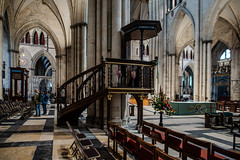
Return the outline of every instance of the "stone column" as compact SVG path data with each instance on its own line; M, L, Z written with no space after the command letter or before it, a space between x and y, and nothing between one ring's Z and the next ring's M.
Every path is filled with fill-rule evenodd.
M19 59L19 55L20 57L19 52L19 51L12 49L9 50L9 51L11 55L11 67L17 67L19 62L20 62Z
M33 45L34 36L33 36L30 34L30 45ZM30 32L29 32L30 33Z
M112 43L111 57L114 58L120 58L121 56L121 37L120 32L122 25L122 1L120 0L116 0L112 1ZM121 98L121 94L114 94L112 100L111 105L111 109L112 121L118 123L118 124L122 123L121 108L123 102ZM117 79L113 79L113 84L116 83ZM113 77L117 77L115 72L113 72ZM114 68L113 69L114 71Z
M240 98L240 67L239 69L240 63L240 47L238 46L231 49L231 60L232 58L231 67L231 87L230 85L231 89L231 100L238 100L239 102Z
M102 0L102 24L101 28L102 28L101 45L102 50L101 50L103 58L107 58L108 57L107 52L107 27L108 27L107 24L107 0Z
M121 26L122 19L121 21L122 13L122 1L120 0L116 0L112 1L112 50L111 57L114 58L120 58L121 56L121 38L120 33L122 25Z
M3 100L3 82L2 75L2 71L3 67L2 69L3 57L3 24L2 20L3 22L3 17L0 16L0 72L1 70L0 75L0 99Z
M211 45L212 41L208 41L207 46L207 88L206 86L207 90L206 93L207 101L211 101L211 76L212 60Z
M200 0L197 0L196 5L196 22L195 27L196 25L195 30L195 45L194 62L194 92L192 93L194 93L193 97L194 95L194 101L199 101L199 48L200 32Z
M175 55L173 55L172 58L172 100L176 99L175 98L176 83L176 75L175 71L176 73L175 59Z
M167 79L166 81L167 75L167 71L166 73L167 69L166 70L167 66L167 57L166 53L167 53L166 49L167 43L167 30L166 32L167 25L167 21L166 14L163 14L163 31L162 31L164 35L162 36L164 37L163 40L163 49L164 47L163 52L163 92L167 93L166 92L167 84L166 86ZM167 9L167 7L163 7L163 12L166 13ZM163 5L166 6L167 6L166 3L166 1L163 1Z
M203 84L202 87L203 85L202 92L202 100L205 101L206 99L206 44L208 43L204 42L203 43L203 72L202 70L203 76L202 75L203 80Z
M130 23L130 0L122 0L122 26L124 26ZM122 100L122 107L121 105L122 109L121 111L122 113L122 122L123 120L122 124L125 126L127 125L128 113L129 111L128 106L129 96L124 94L121 96Z
M82 51L81 55L82 57L82 61L81 64L82 62L82 66L81 69L82 67L82 72L86 70L87 70L87 24L83 24L82 27L82 39L81 44L82 42L82 46L81 53Z
M202 77L203 75L202 76L203 70L203 48L202 39L200 42L200 56L199 54L200 58L200 63L199 74L200 72L199 77L199 81L200 79L199 83L200 87L199 85L199 93L200 97L199 95L199 101L200 101L204 100L202 99L202 95L203 81Z
M54 68L52 68L52 84L53 88L52 89L52 93L56 93L56 86L57 88L56 81L57 83L56 76L56 69Z
M168 87L167 91L168 89L167 93L167 97L169 97L171 99L172 98L171 93L172 89L171 91L172 85L171 81L172 83L172 68L171 70L172 66L172 57L170 54L168 57L169 64L168 62L168 73L167 71L168 75Z
M95 40L96 36L95 38L95 27L96 23L94 22L96 22L95 18L96 20L95 13L95 7L96 9L95 4L96 6L95 1L96 0L89 0L88 3L89 3L88 12L88 31L87 29L88 33L88 46L87 63L87 67L88 69L95 66L96 65L95 62L96 57L95 52L95 46L96 48ZM106 43L106 41L103 42Z

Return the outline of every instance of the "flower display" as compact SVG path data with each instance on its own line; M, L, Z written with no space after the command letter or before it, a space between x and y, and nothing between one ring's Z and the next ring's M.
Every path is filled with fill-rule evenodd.
M175 112L172 107L168 101L167 97L166 99L166 93L165 95L161 89L160 87L160 92L154 96L153 95L152 102L152 107L153 107L155 111L154 114L158 113L157 112L161 113L162 112L163 114L164 110L167 115L171 115Z

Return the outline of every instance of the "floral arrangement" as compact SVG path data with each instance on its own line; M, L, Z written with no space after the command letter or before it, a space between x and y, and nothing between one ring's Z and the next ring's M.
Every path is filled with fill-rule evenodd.
M160 87L160 92L153 97L152 100L152 107L153 107L155 111L154 113L155 115L158 111L159 113L162 112L163 114L164 110L169 116L173 114L174 112L175 114L175 112L170 104L166 98L166 94L163 94L163 92Z

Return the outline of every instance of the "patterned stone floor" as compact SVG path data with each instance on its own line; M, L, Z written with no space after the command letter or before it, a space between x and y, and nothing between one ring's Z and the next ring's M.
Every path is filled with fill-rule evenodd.
M73 141L73 138L68 128L66 127L56 127L56 110L54 106L48 106L48 110L47 115L43 115L40 117L32 116L26 120L19 120L19 116L11 117L11 119L0 123L0 160L51 160L74 159L71 155L69 149ZM83 124L81 122L77 128L82 131L93 143L93 147L95 147L101 155L100 159L115 159L108 151L102 143L98 139L95 135L99 136L104 135L104 131L97 129L92 129L93 133Z
M48 113L39 117L32 116L26 120L19 120L18 116L14 117L4 122L0 122L0 160L11 160L15 159L24 160L52 160L50 159L57 160L74 159L69 153L69 149L73 141L72 135L67 127L56 127L56 110L54 106L48 106ZM173 130L187 134L197 138L209 141L217 144L227 149L232 149L232 143L233 137L229 129L218 130L214 130L204 127L204 115L175 116L168 116L164 115L163 120L164 126ZM110 160L115 159L107 147L107 138L105 131L95 128L89 128L84 125L84 116L77 129L87 135L87 138L93 142L94 146L99 152L101 155L101 159ZM151 106L144 106L144 120L157 124L159 123L159 115L154 115L153 110ZM136 120L136 109L135 112L135 116L128 117L128 123L124 127L129 131L141 137L137 130L135 130ZM115 155L116 159L122 159L123 152L121 146L118 150L120 154ZM178 157L178 153L170 149L169 154ZM164 148L164 144L156 143L157 146L162 149ZM148 142L152 142L148 137L144 138ZM129 155L127 159L134 159ZM240 143L240 138L236 140ZM235 151L240 151L238 147Z

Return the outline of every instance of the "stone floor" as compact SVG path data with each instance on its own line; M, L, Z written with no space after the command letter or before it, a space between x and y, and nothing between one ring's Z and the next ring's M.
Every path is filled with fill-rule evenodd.
M31 116L28 120L19 120L19 116L13 117L9 120L0 123L0 160L7 160L18 159L29 160L36 159L49 160L74 159L69 153L69 148L73 141L73 139L68 128L64 127L56 127L56 110L54 106L48 106L48 111L47 115L43 115L40 117ZM217 144L227 149L232 149L232 143L233 137L231 133L229 133L230 129L214 130L204 127L204 115L175 116L168 116L164 115L163 120L164 126L200 139L206 140ZM85 121L83 116L82 123L79 124L78 129L82 132L94 143L94 147L98 150L101 155L100 159L104 159L108 160L115 159L107 147L107 137L104 131L99 129L86 127L83 123ZM154 115L153 110L151 106L144 106L144 120L157 124L159 123L159 115ZM135 116L129 117L128 122L124 127L133 133L141 137L137 130L135 130L136 120L136 112ZM120 147L118 155L115 155L116 159L121 159L122 154L122 150ZM178 158L178 153L172 150L168 153ZM157 143L156 145L163 150L164 145ZM145 141L152 142L146 136ZM235 151L240 151L238 147ZM132 159L132 157L128 157L128 159ZM240 139L237 140L239 143Z

